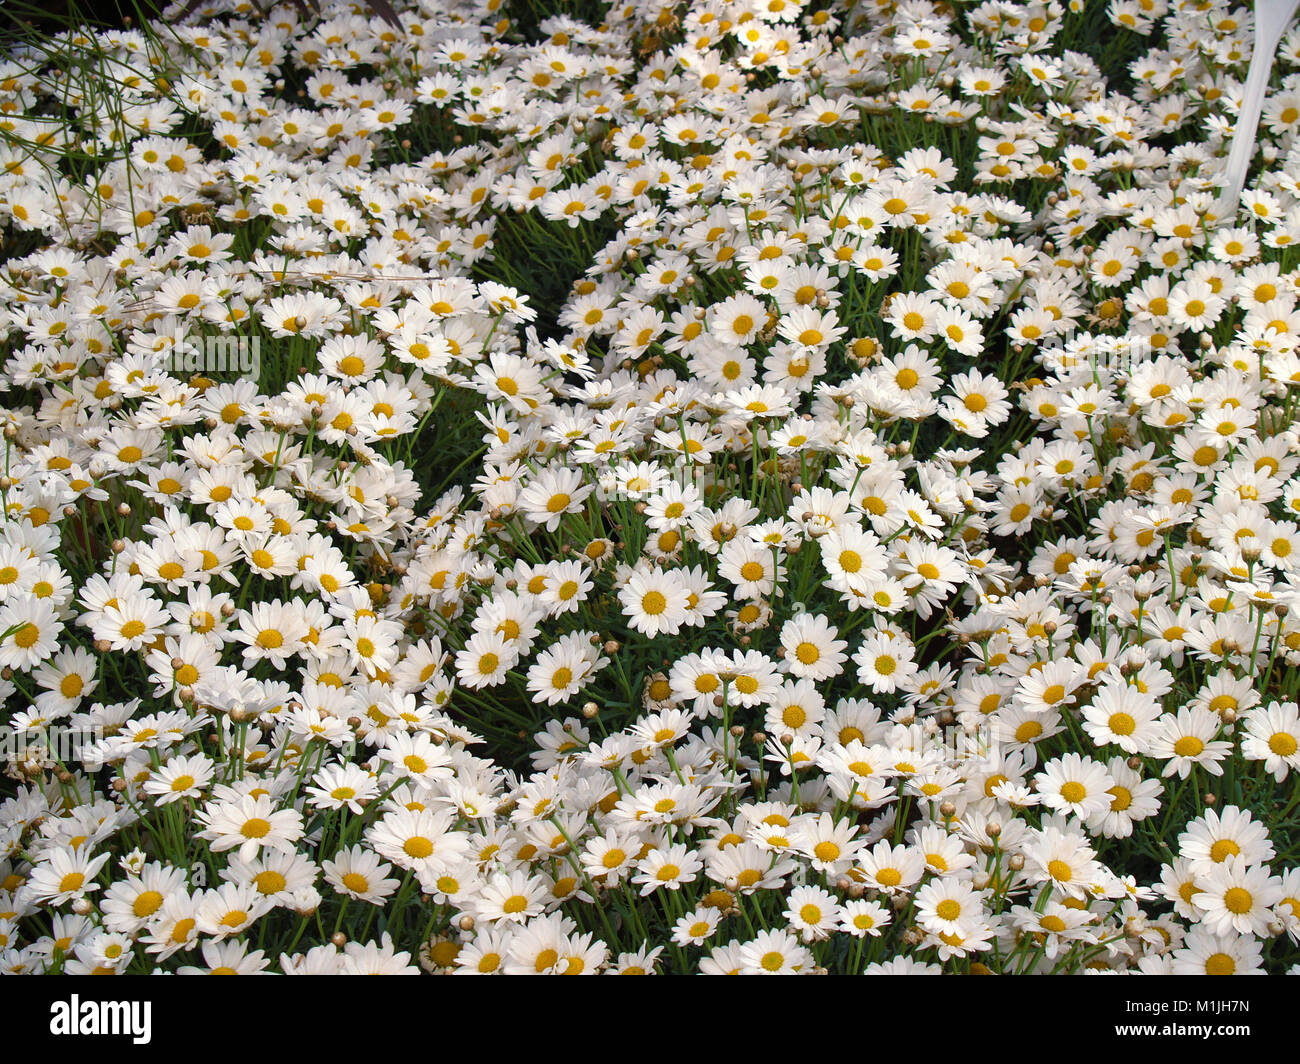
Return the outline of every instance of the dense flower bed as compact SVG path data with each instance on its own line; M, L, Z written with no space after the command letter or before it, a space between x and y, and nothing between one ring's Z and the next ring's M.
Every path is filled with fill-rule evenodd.
M633 1L522 26L499 0L428 2L390 23L334 1L318 17L223 2L144 29L54 36L0 62L4 437L0 636L7 774L0 804L0 967L7 971L874 972L1282 973L1300 961L1299 625L1300 449L1291 420L1300 367L1300 31L1284 40L1241 209L1215 202L1250 46L1251 11L1215 0L1016 3Z

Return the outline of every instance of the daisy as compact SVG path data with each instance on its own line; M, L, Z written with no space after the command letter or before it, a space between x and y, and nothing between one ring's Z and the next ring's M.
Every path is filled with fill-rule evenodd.
M377 905L398 889L399 880L387 876L392 867L359 844L338 851L332 860L322 861L322 868L326 882L340 893L357 900Z
M308 634L308 626L297 603L271 602L255 602L248 611L240 615L239 622L240 629L235 638L245 644L243 654L246 667L266 658L278 669L285 669L289 658L302 650L304 637Z
M1213 776L1222 776L1224 769L1219 763L1232 752L1233 742L1213 739L1224 725L1216 712L1196 706L1185 706L1175 714L1167 714L1161 718L1160 727L1150 746L1149 755L1155 758L1168 758L1162 775L1168 776L1176 773L1185 780L1194 765L1199 765Z
M71 849L60 847L51 851L33 870L21 890L29 901L57 906L74 899L84 897L86 893L100 890L102 885L94 880L110 857L107 852L91 858L88 846Z
M105 926L118 933L131 934L143 929L161 909L168 897L184 889L186 876L183 869L167 867L157 863L149 863L139 870L138 875L129 875L124 879L113 882L108 888L100 904Z
M963 935L980 926L985 920L981 894L973 889L970 883L946 877L925 884L916 892L915 901L917 919L922 927L936 935Z
M662 634L675 635L686 620L689 593L673 570L634 571L617 594L629 624L633 629L651 638Z
M839 632L824 616L817 614L799 613L783 625L779 636L786 655L782 658L782 668L794 676L815 681L829 680L840 674L846 655L847 642L837 638Z
M1042 803L1055 811L1068 813L1085 821L1110 807L1111 797L1108 792L1115 782L1103 764L1074 753L1067 753L1046 763L1042 771L1035 776L1036 789Z
M852 823L848 821L836 821L830 813L823 813L815 819L803 822L796 833L795 842L799 849L810 861L813 867L827 874L847 873L864 844Z
M879 902L862 899L855 900L851 899L842 904L840 930L858 938L869 937L878 937L892 920L892 915L886 907Z
M389 934L386 930L378 943L372 941L365 943L350 941L345 944L339 970L342 975L419 975L419 969L411 963L411 953L404 951L397 951Z
M55 603L48 599L40 599L31 594L17 594L10 597L0 608L0 666L26 672L53 656L59 648L58 640L64 625L57 615ZM116 641L121 642L124 638L120 626L115 633ZM155 615L151 612L146 615L152 620Z
M497 632L486 633L480 632L471 636L464 648L456 654L455 663L459 681L472 689L495 686L505 681L507 671L517 663L519 652L515 644Z
M153 771L143 785L144 792L156 798L158 804L163 805L185 798L194 799L199 798L214 775L215 763L209 758L201 754L187 756L179 755L171 758L159 768Z
M911 887L919 882L925 871L925 858L913 848L904 845L891 846L888 841L881 840L869 851L860 855L856 867L851 875L860 882L889 894L910 892Z
M328 810L346 808L354 814L360 814L367 803L379 794L378 785L374 777L359 766L351 763L341 762L325 766L314 775L307 789L308 799L313 808Z
M527 674L527 685L535 700L550 705L569 701L609 660L601 656L589 637L589 633L577 632L564 636L553 646L541 652Z
M1096 941L1096 934L1088 928L1097 919L1092 913L1049 900L1040 912L1025 906L1014 906L1011 911L1017 930L1033 935L1043 944L1045 958L1053 960L1068 943L1079 942L1091 943Z
M1207 870L1194 874L1198 891L1191 899L1202 911L1201 925L1211 933L1222 934L1233 931L1265 938L1273 918L1271 908L1282 896L1281 881L1270 874L1266 867L1250 865L1240 856L1233 856Z
M775 587L785 577L785 567L775 560L773 550L764 547L745 537L738 537L723 545L720 551L717 571L718 576L735 584L737 597L746 599L759 598L770 595Z
M940 305L933 293L926 292L896 294L889 302L885 320L891 325L895 338L903 342L918 341L925 344L935 336Z
M791 890L786 899L787 906L783 914L789 922L791 929L798 932L804 943L826 940L838 927L842 915L838 899L826 890L813 886L800 886Z
M477 918L490 922L507 921L521 924L544 911L544 902L548 892L544 881L539 876L530 876L525 871L516 870L508 873L499 873L491 877L480 889L475 901L475 910Z
M1091 884L1096 882L1101 872L1101 865L1095 859L1095 852L1088 844L1084 835L1050 826L1034 833L1025 845L1026 871L1033 883L1047 882L1059 892L1073 898L1084 898Z
M1107 791L1110 801L1108 809L1094 813L1086 823L1090 831L1097 832L1108 838L1127 838L1132 834L1134 822L1154 815L1161 807L1159 797L1165 789L1158 781L1144 779L1135 769L1130 769L1122 757L1113 757L1107 765L1107 770L1115 782Z
M1223 934L1216 934L1202 927L1193 927L1189 932L1184 945L1173 953L1172 975L1237 975L1264 974L1262 944L1254 938L1231 931Z
M1189 861L1194 872L1206 871L1231 857L1242 856L1249 865L1265 864L1276 855L1265 826L1254 819L1249 811L1232 805L1225 807L1221 814L1212 808L1188 823L1186 830L1178 836L1178 854Z
M92 632L96 640L104 640L112 651L133 651L154 642L166 621L167 616L156 599L144 592L129 591L116 597L116 605L107 606L93 621ZM6 603L0 614L0 620L8 619L14 603ZM8 652L10 640L6 640L0 647L0 658Z
M817 540L828 577L828 584L836 591L852 591L864 595L869 584L885 577L886 552L874 533L846 524L832 530Z
M868 635L852 659L858 667L858 679L877 693L889 693L901 688L906 689L919 668L914 659L915 649L907 636L881 632Z
M613 889L632 871L642 845L634 836L626 837L614 831L608 831L603 835L590 838L585 844L581 857L583 868L592 879L603 882Z
M418 785L426 788L438 783L444 783L451 780L454 774L451 754L426 734L395 733L385 736L378 755L381 760L391 765L398 775L408 778Z
M186 964L177 969L178 975L250 975L262 973L268 968L270 961L261 950L248 951L248 944L242 940L228 941L207 941L202 943L201 950L206 968Z
M742 969L748 973L764 975L795 974L814 967L814 955L793 935L785 930L760 931L755 939L739 946L738 956Z
M934 315L934 326L937 334L951 351L968 358L974 358L982 349L984 342L983 333L977 320L967 311L958 306L940 306ZM969 403L964 401L967 410L971 409Z
M681 844L675 844L664 849L653 849L636 864L637 871L632 878L632 883L640 886L640 894L644 897L661 888L677 891L685 884L694 881L704 864L696 852Z
M779 735L792 734L800 737L811 738L820 734L820 723L824 716L825 705L823 698L811 681L799 680L785 682L778 692L769 697L764 723L766 729Z
M590 484L584 484L581 473L575 470L551 466L544 469L527 483L519 495L519 505L527 518L553 532L558 528L564 514L578 512L586 499L594 489Z
M1040 669L1036 669L1022 676L1017 682L1015 700L1018 707L1030 713L1043 713L1057 711L1075 702L1074 693L1085 679L1081 667L1070 659L1049 662Z
M960 406L960 412L965 416L973 416L990 425L999 425L1010 416L1011 406L1007 399L1009 393L996 376L980 374L977 370L971 370L952 377L949 383L952 390L952 401Z
M287 853L293 852L294 845L304 832L303 817L294 809L276 809L270 796L264 793L257 796L245 795L236 799L212 801L197 811L196 816L204 826L199 836L210 841L212 851L221 852L238 847L240 859L252 861L262 847L269 847Z
M701 946L714 934L721 922L721 914L719 909L701 905L677 920L673 927L672 941L677 945L684 947L688 945Z
M187 951L193 949L199 937L198 916L202 895L192 896L182 889L168 895L161 907L147 925L143 940L146 944L146 951L163 961L178 951Z
M468 848L468 835L451 828L455 816L451 811L401 808L386 813L383 818L367 829L366 836L376 853L404 869L420 872L435 872L465 854Z
M1156 698L1127 683L1104 683L1091 702L1083 708L1083 727L1096 746L1116 745L1129 754L1145 754L1156 733L1156 723L1161 715L1160 705Z
M219 940L238 934L249 927L273 908L273 903L250 884L225 883L203 893L199 900L196 920L200 931Z
M1242 739L1242 753L1245 758L1264 762L1265 771L1272 774L1279 784L1283 782L1291 769L1300 769L1300 710L1294 702L1271 702L1265 707L1257 707L1248 711L1243 718L1245 733Z

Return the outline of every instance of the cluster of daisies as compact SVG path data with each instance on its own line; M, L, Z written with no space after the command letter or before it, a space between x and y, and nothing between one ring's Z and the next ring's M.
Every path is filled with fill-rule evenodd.
M1021 2L725 0L613 3L596 26L557 16L524 33L500 0L407 3L397 26L337 0L312 13L222 0L145 31L73 32L0 61L0 388L4 389L0 545L0 971L111 973L1260 973L1300 964L1300 707L1300 438L1290 424L1300 369L1300 30L1286 38L1260 127L1260 169L1239 204L1221 204L1222 167L1250 52L1250 10L1218 0ZM256 349L256 376L239 377L217 356Z

